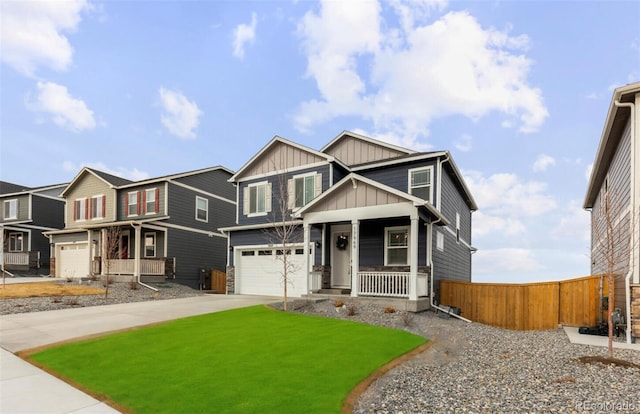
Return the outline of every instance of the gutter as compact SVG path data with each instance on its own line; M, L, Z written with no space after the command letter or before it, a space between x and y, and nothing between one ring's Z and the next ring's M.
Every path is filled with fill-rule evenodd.
M631 345L631 301L630 280L634 272L634 251L635 243L634 226L636 223L636 196L635 192L636 188L635 183L636 173L635 146L636 142L635 108L635 103L622 103L616 99L613 104L617 107L626 107L630 108L630 143L631 147L630 162L630 187L631 193L630 197L631 201L630 236L629 261L629 270L625 278L625 296L626 330L626 342Z

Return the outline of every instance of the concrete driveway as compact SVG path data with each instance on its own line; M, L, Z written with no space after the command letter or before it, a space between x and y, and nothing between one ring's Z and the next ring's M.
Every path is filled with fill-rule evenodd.
M13 354L20 351L92 335L97 335L171 320L179 318L268 303L278 302L280 298L274 297L239 295L205 295L187 298L141 302L9 315L0 315L0 412L5 413L55 414L70 413L78 414L99 413L118 413L114 409L24 361Z

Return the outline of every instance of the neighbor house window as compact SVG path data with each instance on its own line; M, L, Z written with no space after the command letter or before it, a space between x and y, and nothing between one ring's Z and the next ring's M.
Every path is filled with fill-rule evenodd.
M439 251L444 251L444 237L443 233L439 232L437 232L436 235L436 246Z
M259 183L251 184L244 189L243 209L245 215L262 215L271 211L271 184L267 182L263 182Z
M196 219L199 221L208 221L208 200L204 198L197 196L196 197Z
M127 213L130 217L131 216L139 214L139 193L137 192L131 192L127 194Z
M456 213L456 240L459 244L460 240L460 214L458 213Z
M432 194L433 188L432 181L433 171L433 167L426 167L422 168L418 168L409 170L409 193L426 201L432 202L433 200Z
M23 237L24 237L22 233L13 233L9 234L9 252L19 252L23 251Z
M159 206L158 201L159 191L156 187L152 189L145 190L145 210L146 214L156 214L159 210Z
M322 178L321 174L314 173L300 176L294 176L292 179L288 180L289 208L298 208L307 204L320 194L322 190Z
M84 199L79 199L75 200L74 205L74 220L78 221L82 220L86 220L88 216L88 207L89 205L86 198L82 198Z
M104 195L96 196L91 198L90 215L91 219L99 219L105 217L105 207L106 199Z
M146 233L144 239L144 251L145 257L155 257L156 255L156 234L154 233Z
M409 228L405 226L403 227L395 227L385 228L385 265L391 266L392 265L408 265L409 249Z
M8 200L4 201L4 219L16 219L17 217L17 212L18 200L16 199L11 199L13 200Z

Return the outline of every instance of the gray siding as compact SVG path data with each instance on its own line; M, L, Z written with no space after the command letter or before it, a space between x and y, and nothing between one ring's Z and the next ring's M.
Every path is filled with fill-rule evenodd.
M65 202L62 200L57 200L49 198L34 196L32 198L32 215L33 223L40 226L49 227L56 229L60 229L64 228L64 216Z
M10 222L28 220L30 219L29 214L29 210L30 196L27 194L21 194L8 197L3 197L0 201L0 216L3 222ZM17 218L13 219L8 219L4 217L5 201L9 201L11 200L17 200Z
M176 275L175 282L196 288L199 288L200 269L204 268L207 272L213 269L225 271L226 259L227 239L220 237L208 237L207 235L190 232L178 229L168 229L168 257L174 257L176 260Z
M143 185L139 187L132 187L123 189L118 191L118 220L123 220L134 219L138 220L151 218L168 214L165 209L166 185L164 182L159 182L147 185ZM158 212L156 213L153 211L147 212L141 208L141 213L137 215L128 216L128 194L134 192L139 192L143 193L147 190L154 190L158 188ZM141 197L141 204L142 202L142 195Z
M461 239L471 245L471 211L449 174L443 168L443 173L441 179L442 186L441 193L441 212L450 222L449 228L455 233L456 227L456 213L460 213L460 229Z
M224 198L234 201L236 196L235 187L227 181L231 176L233 174L221 169L200 173L174 179L173 180L217 195Z
M406 193L408 193L409 173L409 169L431 166L434 167L432 180L433 184L433 197L432 204L436 206L437 200L437 182L438 184L437 175L436 160L422 160L422 161L403 164L363 171L359 171L358 173L363 176Z
M359 230L360 231L359 262L359 266L384 266L384 248L385 228L397 226L410 226L410 221L407 217L400 219L387 219L371 221L364 221L360 223ZM422 222L419 226L418 243L418 266L426 266L426 229Z
M202 193L197 193L189 189L173 184L169 184L168 197L168 213L171 223L192 228L216 232L218 228L233 225L235 221L235 204L230 203ZM208 200L208 221L204 222L196 219L196 196L203 198ZM228 182L227 185L232 186Z

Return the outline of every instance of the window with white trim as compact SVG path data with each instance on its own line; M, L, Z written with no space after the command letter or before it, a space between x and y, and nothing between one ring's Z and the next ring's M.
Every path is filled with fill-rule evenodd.
M9 200L5 200L4 203L4 219L17 219L18 204L18 200L16 199L13 199Z
M106 199L104 195L97 196L91 197L90 214L91 219L100 219L105 217L105 205Z
M88 215L88 201L85 197L81 199L76 199L74 202L74 220L78 221L82 221L87 219Z
M433 166L425 167L411 169L409 171L409 182L408 186L410 194L429 202L433 202L433 196L432 198L433 188L432 182L433 176Z
M208 220L208 201L207 199L202 197L196 196L196 220L201 221L207 222Z
M437 250L442 251L444 251L444 234L438 231L437 233L436 231L436 244Z
M24 237L23 233L10 233L9 236L9 252L22 252L23 250L23 243Z
M391 227L385 228L385 243L384 258L386 266L399 265L407 265L409 262L409 226L403 226L401 227Z
M251 184L244 188L243 193L243 212L245 215L252 216L264 215L271 211L272 186L270 182L263 182Z
M150 189L145 189L145 214L156 214L159 210L158 198L159 192L158 188L154 188Z
M288 206L290 209L302 207L311 201L316 197L321 194L322 188L322 175L319 173L311 173L296 176L288 180Z
M460 215L457 211L456 214L456 242L460 243Z
M138 202L139 198L139 193L137 192L129 192L127 195L127 215L130 216L134 216L138 214L139 214L139 206Z
M144 240L144 253L145 257L155 257L156 255L156 234L154 233L145 233Z

